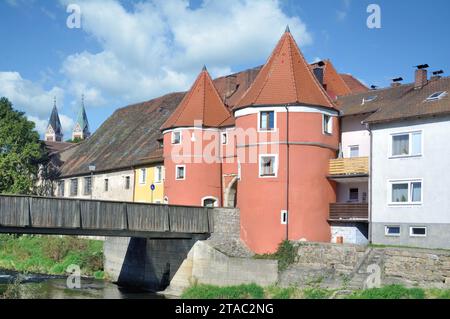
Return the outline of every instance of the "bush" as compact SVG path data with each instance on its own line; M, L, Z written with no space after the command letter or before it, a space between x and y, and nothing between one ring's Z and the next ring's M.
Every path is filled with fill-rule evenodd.
M294 246L292 242L286 240L281 242L276 253L272 254L255 255L255 258L260 259L273 259L278 260L278 267L280 272L286 270L289 266L295 262L295 259L298 252L298 247Z

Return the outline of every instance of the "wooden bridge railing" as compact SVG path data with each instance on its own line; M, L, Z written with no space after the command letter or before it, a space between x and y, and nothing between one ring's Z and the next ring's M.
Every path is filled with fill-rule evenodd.
M166 232L203 234L213 232L213 212L211 208L132 203L128 202L118 202L56 198L50 198L27 196L0 195L0 227L27 227L51 229L56 228L64 229L125 230L139 232Z

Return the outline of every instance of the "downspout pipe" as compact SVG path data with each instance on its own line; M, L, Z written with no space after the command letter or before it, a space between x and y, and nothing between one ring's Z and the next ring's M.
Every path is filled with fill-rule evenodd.
M368 130L370 138L370 145L369 166L369 179L368 183L369 193L368 218L369 223L368 226L368 238L370 245L372 242L372 194L373 186L372 188L373 178L372 180L373 173L372 169L373 165L373 133L371 129L369 124L365 124L367 130Z
M289 202L290 180L290 154L289 127L289 108L286 104L285 109L286 107L286 148L287 146L286 153L286 206L286 239L288 242L289 238L289 213L290 215L289 206Z

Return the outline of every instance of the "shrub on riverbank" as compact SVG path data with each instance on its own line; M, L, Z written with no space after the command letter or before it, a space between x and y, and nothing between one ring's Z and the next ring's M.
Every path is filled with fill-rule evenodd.
M102 277L103 273L103 242L99 241L67 236L45 236L25 235L21 236L11 235L0 235L0 268L22 272L28 272L61 275L66 274L66 270L68 266L74 264L80 266L82 275L91 276Z

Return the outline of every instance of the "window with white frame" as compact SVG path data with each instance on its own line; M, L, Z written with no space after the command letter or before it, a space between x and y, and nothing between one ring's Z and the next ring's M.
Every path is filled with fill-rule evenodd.
M181 131L173 131L171 136L172 140L172 144L180 144L181 142Z
M202 206L205 207L217 207L217 202L218 202L216 198L212 197L207 197L202 200Z
M186 176L186 167L183 165L177 165L176 168L175 177L176 175L176 180L184 180Z
M259 129L263 131L270 131L275 129L275 112L273 111L261 111L259 114Z
M126 190L129 190L131 186L131 180L130 176L126 176L125 179L125 184L124 186Z
M228 142L228 133L226 132L222 132L221 135L221 141L222 145L226 145Z
M107 192L109 191L109 179L104 179L104 191Z
M277 175L278 163L277 155L260 155L259 164L259 176L262 177L276 177Z
M85 177L84 180L84 195L91 195L92 193L92 178L90 177Z
M401 230L400 226L385 226L385 235L387 236L391 236L396 237L400 236L401 232Z
M154 183L161 183L163 178L163 167L161 166L156 166L155 169Z
M349 152L350 158L355 158L359 157L359 145L354 145L349 147Z
M427 228L425 227L410 227L410 236L413 237L426 237L427 235Z
M59 181L58 184L58 196L60 197L64 197L65 195L65 181Z
M412 181L390 181L390 194L391 192L390 201L391 204L422 204L422 180L414 180Z
M76 177L75 179L71 179L70 182L70 196L77 196L78 194L78 180Z
M281 212L280 221L282 225L286 225L288 222L288 211L286 210L282 210Z
M422 131L412 132L407 133L393 134L391 138L391 146L392 144L391 152L391 156L395 157L410 156L418 156L422 155Z
M323 115L323 133L326 134L332 134L332 117L328 115L324 114Z
M140 170L139 178L139 182L140 184L144 184L146 183L147 173L147 169L145 168L141 169Z

